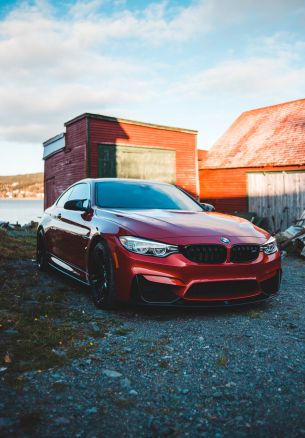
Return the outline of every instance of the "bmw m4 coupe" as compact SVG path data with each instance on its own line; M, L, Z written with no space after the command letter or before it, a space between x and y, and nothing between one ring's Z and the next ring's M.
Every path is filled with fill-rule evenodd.
M39 270L50 266L89 286L94 303L100 308L110 308L121 302L133 302L148 305L181 306L225 306L256 302L271 297L278 291L281 279L281 257L274 238L245 219L209 211L205 204L199 204L189 195L177 187L169 184L139 180L109 179L83 179L67 189L50 208L46 209L38 228L37 237L37 263Z

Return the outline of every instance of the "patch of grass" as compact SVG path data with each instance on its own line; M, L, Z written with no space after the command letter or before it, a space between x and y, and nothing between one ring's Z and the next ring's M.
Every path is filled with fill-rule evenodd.
M228 357L224 355L222 355L217 358L217 365L219 366L223 366L223 367L227 366L227 365L229 361Z
M247 314L249 318L254 319L258 319L262 318L262 313L261 311L253 310L254 309L250 310Z
M166 345L170 343L170 337L168 336L161 336L160 338L154 341L155 344L160 346L161 345Z
M18 331L18 335L3 337L0 347L0 359L3 363L8 357L12 360L8 365L11 371L22 371L34 369L39 369L41 370L61 366L69 360L86 356L95 348L94 342L86 342L80 347L76 347L76 341L81 340L86 341L91 334L90 329L85 318L80 324L80 312L75 311L64 314L63 310L52 309L52 306L32 306L27 309L22 309L22 312L11 313L5 323L2 318L2 328L13 328ZM107 322L100 322L102 328L100 336L109 328ZM56 319L50 317L54 310L56 314ZM73 317L77 314L77 318Z
M36 249L36 231L32 230L21 232L18 234L13 234L6 231L7 230L0 229L0 262L3 262L3 260L10 259L31 258L35 257Z
M161 360L160 362L159 360L159 367L162 368L166 369L170 368L170 364L169 362L165 360Z
M114 402L119 408L124 409L130 408L135 406L135 401L131 399L115 399Z
M127 328L121 327L119 328L113 333L117 336L124 336L128 334L134 330Z
M149 344L155 342L153 341L155 340L151 339L140 338L139 341L140 342L144 344Z
M150 348L149 348L145 351L149 354L156 353L160 351L160 349L156 347L152 347Z
M53 297L53 291L57 301L39 302L36 297L40 295L39 281L36 277L37 272L25 272L14 276L9 275L0 289L0 365L9 367L4 376L8 383L18 384L21 382L15 382L14 373L29 370L41 370L61 366L71 359L84 357L98 346L91 338L102 338L112 325L110 321L99 318L97 322L100 328L99 333L94 333L89 323L93 320L91 316L75 308L70 308L64 301L66 292L58 291L58 284L54 284L54 292L51 288L46 295L50 301ZM13 334L5 331L13 329ZM78 341L82 341L81 346L77 346ZM9 270L11 264L6 262Z
M150 355L150 354L154 354L157 353L160 355L164 355L166 352L166 347L170 342L170 338L167 336L162 336L158 339L152 339L146 340L141 339L140 341L144 343L150 343L151 345L150 347L146 349L146 353ZM164 367L162 364L158 366L160 366L166 368L166 364Z
M73 359L87 356L97 348L97 343L92 339L103 338L110 328L118 327L118 323L114 320L91 316L74 307L70 307L66 297L71 293L69 287L36 270L30 261L15 264L15 259L31 257L36 245L35 233L16 232L12 235L0 229L0 365L8 367L5 376L6 382L16 387L22 387L23 382L18 380L17 373L29 370L42 370L61 366ZM91 322L97 323L100 329L97 333L93 331ZM124 327L119 329L121 335L126 334ZM4 331L13 329L13 334L9 332Z
M26 309L21 313L11 315L9 320L12 327L18 331L18 336L13 340L10 336L7 342L1 343L0 350L0 356L3 361L8 354L11 359L10 369L16 371L22 371L32 369L45 369L51 367L63 365L66 361L67 357L72 358L82 356L82 351L74 348L75 328L68 322L54 323L53 319L47 318L41 320L39 308L34 306L29 309ZM59 348L64 349L65 355L60 355L55 352Z

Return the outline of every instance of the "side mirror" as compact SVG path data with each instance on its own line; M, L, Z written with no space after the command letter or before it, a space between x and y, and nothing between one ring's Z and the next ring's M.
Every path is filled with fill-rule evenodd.
M87 199L83 199L81 200L71 200L67 201L64 205L64 209L76 211L89 212L91 208L91 204L89 200Z
M204 211L210 212L214 212L215 211L215 207L211 204L205 203L200 203L200 204Z

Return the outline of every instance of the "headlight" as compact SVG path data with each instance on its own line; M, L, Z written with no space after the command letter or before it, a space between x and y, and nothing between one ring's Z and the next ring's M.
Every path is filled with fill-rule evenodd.
M139 238L131 236L120 236L119 239L121 243L127 250L138 254L145 255L160 257L165 257L170 254L178 252L178 247L174 245L170 245L163 243L152 241L146 240Z
M266 254L269 255L274 253L279 250L278 249L277 245L276 240L275 238L271 236L267 241L265 244L261 245L260 249Z

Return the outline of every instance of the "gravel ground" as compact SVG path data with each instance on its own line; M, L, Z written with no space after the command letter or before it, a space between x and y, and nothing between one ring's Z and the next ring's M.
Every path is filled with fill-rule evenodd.
M99 332L101 321L108 323L103 337L75 341L80 345L84 342L95 345L86 356L69 360L62 367L40 370L35 369L13 374L16 381L23 383L18 386L4 376L7 371L3 371L0 392L0 430L2 436L85 437L221 437L305 437L304 380L305 264L303 259L287 258L284 262L284 275L280 294L269 303L236 309L212 310L196 310L124 309L114 312L96 310L83 289L53 273L40 275L41 284L50 281L64 285L68 290L64 298L67 309L76 307L92 319L90 323L93 332ZM18 270L35 271L34 263L25 260Z

